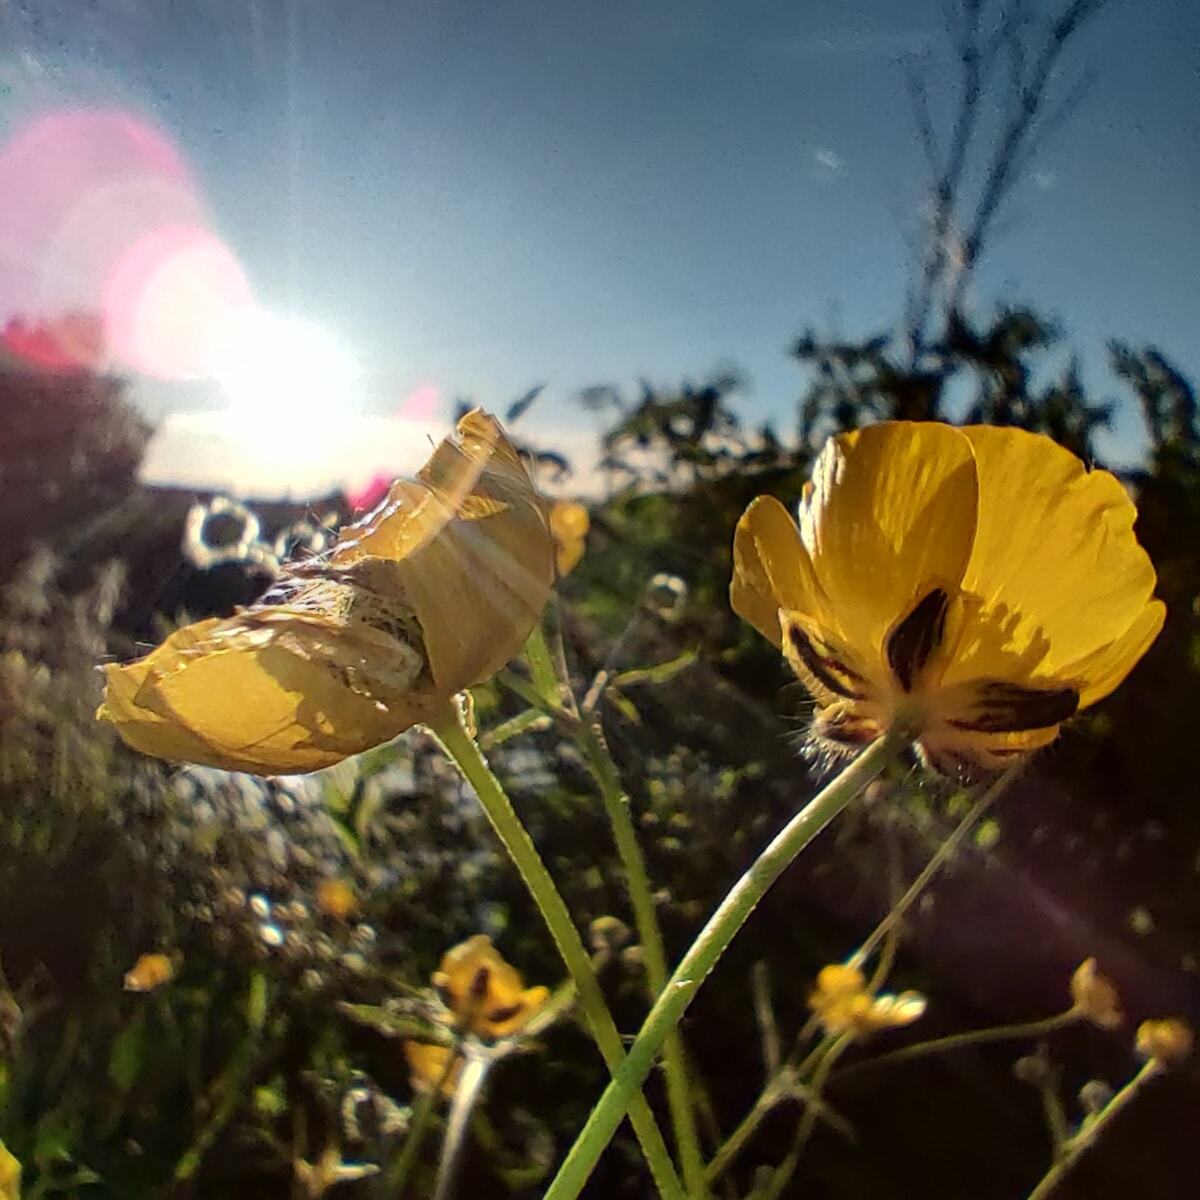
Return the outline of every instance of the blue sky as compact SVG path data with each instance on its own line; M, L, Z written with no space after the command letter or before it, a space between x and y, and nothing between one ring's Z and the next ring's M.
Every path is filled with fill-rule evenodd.
M940 117L950 115L941 0L566 1L562 0L280 0L112 0L87 6L61 1L0 9L9 87L35 69L90 103L105 98L150 112L192 162L220 229L269 303L338 330L363 361L366 408L384 412L422 383L498 405L539 380L550 385L537 417L543 430L581 423L568 397L588 383L670 382L733 363L749 378L746 413L789 427L803 376L787 356L788 342L805 326L850 336L886 328L900 312L908 251L924 184L904 89L902 59L917 60ZM1070 63L1098 74L1088 101L1020 185L1007 231L980 273L977 302L1027 301L1062 320L1098 386L1108 387L1100 356L1106 337L1155 342L1192 372L1200 367L1200 7L1187 0L1125 0L1104 13L1077 43ZM157 407L205 403L196 389L143 391ZM1124 415L1116 450L1134 445L1136 418Z

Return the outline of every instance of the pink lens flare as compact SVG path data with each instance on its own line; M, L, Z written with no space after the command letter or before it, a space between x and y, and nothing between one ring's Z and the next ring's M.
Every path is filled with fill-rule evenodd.
M162 226L130 245L116 262L103 288L102 303L108 337L115 357L139 371L166 380L200 379L211 374L214 336L232 314L253 309L252 293L238 260L218 237L196 226Z
M0 314L23 319L4 333L4 348L34 366L59 370L103 362L173 381L204 377L211 326L251 303L249 286L234 254L211 229L207 205L183 157L170 138L145 117L124 109L75 107L42 112L19 127L0 148L0 177L7 182L0 194ZM71 329L60 330L67 314L88 314L111 344L99 350Z

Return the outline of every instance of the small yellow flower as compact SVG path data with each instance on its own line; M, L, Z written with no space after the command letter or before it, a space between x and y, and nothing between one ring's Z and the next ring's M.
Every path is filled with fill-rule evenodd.
M124 990L134 992L143 993L152 991L170 982L174 978L177 968L177 955L155 952L142 954L131 969L124 975Z
M858 968L843 964L829 964L820 971L808 1004L828 1034L836 1035L849 1034L860 1037L891 1028L907 1026L920 1018L927 1008L925 997L914 991L873 995L868 991L866 977Z
M1139 1027L1136 1034L1136 1049L1144 1058L1156 1060L1167 1066L1179 1065L1191 1055L1194 1044L1194 1034L1189 1025L1180 1018L1165 1018L1144 1021Z
M819 456L799 507L799 527L775 498L759 497L742 516L735 539L731 599L734 609L780 649L818 704L814 732L832 747L859 748L896 723L910 729L927 762L944 773L997 769L1054 740L1063 722L1113 692L1153 642L1165 618L1165 606L1152 598L1156 572L1133 532L1136 510L1123 486L1109 472L1093 470L1046 437L1011 428L891 422L832 438Z
M445 954L432 981L460 1029L485 1039L499 1039L518 1032L548 1001L550 991L544 987L525 988L521 974L503 959L486 935L478 935L453 948Z
M354 888L343 879L326 879L319 884L315 893L316 906L321 913L343 922L358 910L359 900Z
M556 501L551 506L549 516L550 529L555 542L557 574L561 577L570 573L581 560L585 550L586 540L590 527L590 517L588 509L581 503L570 501Z
M428 1092L440 1086L441 1094L448 1098L453 1097L462 1069L462 1059L459 1055L447 1071L451 1058L456 1052L448 1045L404 1041L403 1049L409 1068L412 1085L415 1091Z
M1108 978L1098 972L1096 958L1087 958L1074 972L1070 985L1070 992L1076 1011L1092 1023L1103 1029L1112 1030L1120 1027L1125 1019L1118 990Z
M341 531L330 553L298 564L280 578L262 600L226 619L204 620L178 630L147 657L126 666L106 665L107 688L98 716L111 722L133 748L164 758L262 774L304 773L337 763L436 715L457 692L489 678L520 649L546 603L554 577L554 552L545 503L535 490L524 464L494 419L477 409L460 420L456 436L439 444L416 481L398 480L376 510Z
M21 1186L22 1166L18 1159L0 1141L0 1200L20 1200L21 1192Z

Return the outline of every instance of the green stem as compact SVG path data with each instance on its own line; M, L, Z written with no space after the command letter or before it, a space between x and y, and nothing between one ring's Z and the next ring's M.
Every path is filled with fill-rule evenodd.
M889 1066L967 1047L1002 1041L1035 1039L1061 1030L1079 1022L1084 1017L1073 1008L1044 1019L967 1031L937 1039L913 1044L847 1067L836 1073L835 1080L840 1081Z
M613 761L603 745L596 729L586 722L580 722L575 740L598 786L612 830L643 951L647 985L652 1003L661 994L667 983L665 950L645 862L631 816L629 799L623 789ZM663 1052L667 1097L688 1198L703 1200L707 1193L703 1160L700 1149L695 1110L691 1098L683 1040L677 1028L668 1033Z
M768 1084L737 1127L721 1145L708 1164L706 1171L706 1180L711 1184L721 1177L734 1162L746 1144L768 1114L786 1097L786 1093Z
M683 958L647 1016L625 1060L601 1098L543 1200L574 1200L579 1194L653 1064L666 1036L674 1029L705 980L764 895L795 858L898 754L911 738L907 730L893 729L867 748L809 802L774 839L729 892Z
M535 901L577 989L581 1009L610 1072L616 1073L623 1063L621 1037L606 1005L586 950L559 891L504 790L488 766L472 738L465 731L456 712L449 712L431 728L445 751L474 790L488 818ZM670 1200L683 1200L684 1194L665 1143L644 1097L639 1094L640 1077L628 1096L628 1110L633 1127L659 1192Z
M1026 1200L1046 1200L1074 1167L1078 1161L1095 1143L1120 1112L1132 1102L1147 1082L1162 1071L1162 1063L1152 1057L1094 1118L1085 1122L1076 1134L1064 1143L1061 1154L1028 1196Z
M776 1169L761 1195L761 1200L777 1200L792 1178L815 1127L822 1099L822 1092L839 1057L852 1043L852 1036L846 1035L833 1042L815 1070L811 1083L812 1098L807 1104L799 1123L793 1144L786 1157ZM757 1191L753 1200L760 1200Z

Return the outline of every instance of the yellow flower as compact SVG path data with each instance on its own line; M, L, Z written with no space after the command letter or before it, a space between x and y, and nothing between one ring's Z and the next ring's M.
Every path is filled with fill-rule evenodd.
M1152 643L1164 622L1165 606L1152 598L1156 572L1133 532L1136 510L1122 485L1109 472L1088 469L1049 438L1010 428L895 422L870 427L831 439L817 460L799 507L799 528L778 500L760 496L743 515L736 532L731 600L736 611L779 647L818 705L813 732L833 747L854 748L869 742L894 723L910 728L927 762L944 773L997 768L1054 740L1063 721L1113 692Z
M106 696L97 716L113 722L126 742L138 750L164 758L262 774L305 773L381 744L439 712L454 694L491 676L520 649L546 603L554 576L554 550L545 507L521 460L494 419L477 409L460 420L456 437L442 441L415 481L398 480L376 510L341 531L329 554L294 565L259 602L226 619L200 621L177 631L147 657L126 666L108 665Z
M359 904L358 897L353 887L343 879L326 879L319 884L315 893L316 906L319 911L337 920L344 921L357 911Z
M1096 958L1087 958L1076 970L1071 979L1070 990L1075 1010L1089 1021L1103 1029L1112 1030L1120 1027L1124 1020L1119 992L1111 981L1098 972Z
M21 1188L22 1165L16 1157L0 1141L0 1200L20 1200Z
M1144 1058L1157 1060L1166 1066L1178 1065L1191 1055L1194 1044L1194 1034L1187 1023L1176 1017L1144 1021L1139 1027L1136 1034L1136 1049Z
M525 988L521 974L502 958L487 936L478 935L453 948L445 954L432 981L460 1029L482 1038L497 1039L516 1033L544 1006L550 996L546 987Z
M555 542L557 572L560 577L569 574L581 560L585 550L586 538L590 528L590 517L588 509L580 503L571 501L555 501L551 506L549 516L550 529Z
M830 964L822 969L808 1003L828 1034L864 1036L887 1029L906 1026L920 1018L926 1010L926 999L915 991L874 995L868 991L866 978L858 968L843 964Z
M462 1069L462 1058L457 1056L447 1071L452 1055L457 1055L452 1047L446 1045L404 1041L403 1051L409 1067L411 1083L415 1091L428 1092L439 1086L442 1095L448 1098L453 1097Z
M124 975L124 990L141 993L152 991L170 982L176 974L176 957L168 954L155 952L142 954L131 969Z

